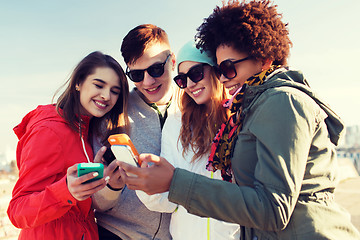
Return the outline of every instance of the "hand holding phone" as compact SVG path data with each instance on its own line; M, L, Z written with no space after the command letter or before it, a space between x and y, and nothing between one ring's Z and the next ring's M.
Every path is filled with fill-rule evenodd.
M78 201L82 201L90 197L91 197L91 195L100 190L106 186L106 182L102 180L99 180L92 183L86 184L83 183L87 181L90 177L90 180L95 177L90 173L93 171L87 171L85 172L90 172L89 176L85 176L81 177L82 181L79 181L79 175L83 175L85 174L84 169L84 167L80 166L79 168L80 163L77 163L67 168L66 179L67 187L71 195ZM98 173L102 173L100 169ZM101 165L100 168L101 170Z
M83 183L87 183L103 178L104 165L101 163L80 163L79 165L78 163L77 169L78 177L82 176L91 172L97 172L98 174L99 175Z

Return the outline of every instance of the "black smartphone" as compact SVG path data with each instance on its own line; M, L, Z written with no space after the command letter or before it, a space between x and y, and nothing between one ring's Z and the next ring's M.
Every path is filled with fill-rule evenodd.
M113 153L110 147L107 147L107 148L103 156L103 158L105 161L108 166L112 161L116 159L116 158Z

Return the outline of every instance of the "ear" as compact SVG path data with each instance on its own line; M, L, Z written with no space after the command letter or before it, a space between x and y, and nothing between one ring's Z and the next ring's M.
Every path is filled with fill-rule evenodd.
M263 59L262 66L262 70L269 69L273 62L273 61L269 59L265 59L264 61Z

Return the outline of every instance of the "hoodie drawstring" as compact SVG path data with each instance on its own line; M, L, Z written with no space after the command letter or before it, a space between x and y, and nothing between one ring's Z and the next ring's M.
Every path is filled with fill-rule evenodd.
M90 163L90 159L88 155L86 150L84 141L82 136L81 125L81 121L82 121L80 118L79 125L79 132L82 144L83 151L86 157L88 162Z
M85 144L82 136L81 135L81 139L83 150L88 162L90 163L90 160L88 155L86 151Z

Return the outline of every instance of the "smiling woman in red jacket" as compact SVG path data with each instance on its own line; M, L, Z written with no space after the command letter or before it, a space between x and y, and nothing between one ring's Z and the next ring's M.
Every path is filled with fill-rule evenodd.
M17 165L19 169L19 178L14 188L12 198L7 212L12 223L17 227L22 229L19 238L28 240L51 239L78 239L98 239L98 233L93 211L91 207L91 195L101 189L107 184L104 178L88 183L82 184L95 176L91 173L77 178L77 163L94 161L88 133L95 134L102 120L107 121L110 130L121 125L125 132L128 123L126 109L129 89L125 74L118 62L110 56L97 52L93 52L87 56L78 64L68 82L68 86L58 99L57 104L39 106L24 117L22 122L13 129L19 139L17 150ZM97 159L101 157L104 149L97 155Z

